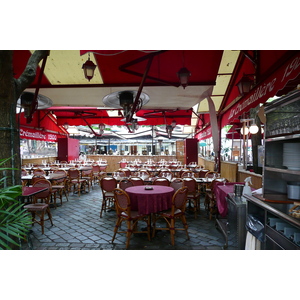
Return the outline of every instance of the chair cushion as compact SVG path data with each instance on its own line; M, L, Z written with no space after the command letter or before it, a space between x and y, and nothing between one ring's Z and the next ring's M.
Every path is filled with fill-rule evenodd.
M104 192L104 195L107 197L114 197L114 193L112 192Z

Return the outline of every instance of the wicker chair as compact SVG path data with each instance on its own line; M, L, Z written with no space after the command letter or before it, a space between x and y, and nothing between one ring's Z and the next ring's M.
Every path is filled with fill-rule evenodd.
M181 174L181 178L188 177L194 177L194 172L192 171L186 171Z
M130 198L124 190L115 188L113 192L114 196L117 214L117 219L113 234L112 241L113 242L117 233L126 233L127 238L126 243L126 249L128 249L132 233L147 233L148 238L149 242L151 240L150 225L151 223L150 218L150 214L146 215L141 215L136 211L131 211ZM147 225L147 230L139 230L138 223L140 221L144 221ZM127 231L118 231L123 221L125 221L127 225Z
M93 190L93 184L94 178L93 173L93 169L89 169L87 170L82 170L81 173L81 178L86 180L88 185L88 189L90 192L90 188L91 186Z
M213 216L217 216L218 214L218 210L214 191L215 187L218 182L228 182L228 180L226 179L214 179L211 184L211 188L208 190L206 190L204 203L205 209L207 213L209 216L209 220L211 220Z
M158 177L161 177L166 178L170 181L171 181L173 177L173 173L169 170L163 170L165 171L160 171L160 174L159 172Z
M100 170L100 166L98 164L94 164L92 165L93 177L93 181L95 185L96 181L99 182L100 180L100 175L101 171Z
M200 193L198 190L198 185L195 179L190 177L183 177L184 185L188 187L188 196L187 196L189 203L189 207L191 207L191 201L193 204L193 209L195 218L197 218L197 212L200 211Z
M81 194L81 191L85 191L85 190L88 185L87 180L81 178L81 175L79 170L75 168L70 168L68 171L68 191L71 191L72 187L73 189L73 193L75 193L77 191L79 198Z
M33 223L38 223L42 228L42 234L44 234L44 222L48 220L50 220L52 227L53 225L51 211L50 212L49 204L51 196L52 190L51 182L45 179L41 179L39 180L33 184L33 187L42 187L47 188L46 190L37 194L33 196L33 203L24 206L24 209L31 213L33 225L35 224ZM49 219L45 219L45 214L47 214ZM38 203L38 200L41 200L41 203Z
M101 208L100 213L100 219L102 216L103 210L105 213L107 208L113 209L114 207L114 195L113 191L116 187L117 189L117 181L115 178L111 177L102 177L100 181L100 185L102 192L102 196L103 196Z
M185 230L188 240L189 238L188 227L185 215L186 204L187 200L188 188L185 186L175 191L177 192L173 195L172 202L172 206L170 210L161 212L161 213L154 214L153 219L153 228L152 237L154 237L157 230L169 230L171 238L171 243L174 247L175 241L175 232L179 230ZM156 223L158 219L163 219L166 221L167 227L156 227ZM183 228L179 227L175 227L175 223L176 219L182 220Z
M54 179L52 182L52 190L56 191L60 198L60 202L62 206L62 200L63 194L64 194L68 202L68 195L67 176L67 172L64 170L56 170L49 176L51 176L55 178L56 175L62 175L62 177L58 179Z
M167 178L163 177L159 177L157 178L153 181L153 185L159 185L166 186L170 186L170 182Z
M142 178L135 176L134 176L130 178L131 183L132 181L133 186L144 185L144 182Z
M179 189L183 187L184 186L184 182L182 178L173 178L171 182L170 181L170 186L174 188L175 192Z
M46 175L46 173L43 169L37 168L33 168L32 170L32 174L35 175Z
M130 177L131 175L131 171L127 168L121 168L117 171L122 172L124 172L125 173L125 177Z
M133 183L128 179L122 179L119 183L119 188L123 190L124 190L128 187L134 186L133 185Z

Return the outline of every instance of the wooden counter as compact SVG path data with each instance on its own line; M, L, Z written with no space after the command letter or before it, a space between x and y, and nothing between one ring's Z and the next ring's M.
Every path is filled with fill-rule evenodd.
M148 155L89 155L88 154L87 159L91 159L95 161L98 161L99 159L103 159L107 160L108 165L106 171L109 172L113 172L120 168L120 164L119 163L122 159L126 159L128 161L134 161L135 159L139 159L143 162L147 162L148 159L151 159L158 163L161 159L163 159L167 161L176 159L176 156L170 155L158 155L154 156Z

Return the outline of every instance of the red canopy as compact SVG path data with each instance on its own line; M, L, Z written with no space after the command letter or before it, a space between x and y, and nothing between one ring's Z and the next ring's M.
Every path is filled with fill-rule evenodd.
M104 109L99 109L86 107L82 108L72 107L52 107L47 110L53 111L57 118L57 124L62 125L66 124L75 126L84 125L91 125L103 123L107 125L119 125L117 126L125 125L125 122L121 120L125 117L121 115L115 116L109 116L108 111ZM141 110L137 112L136 116L144 118L147 120L139 122L141 126L142 125L146 125L171 124L174 119L178 125L190 125L191 121L192 109L189 110Z

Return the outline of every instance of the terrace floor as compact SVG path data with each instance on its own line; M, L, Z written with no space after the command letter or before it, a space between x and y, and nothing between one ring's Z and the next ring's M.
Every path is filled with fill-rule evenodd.
M49 221L45 221L45 231L44 236L41 232L41 228L37 223L32 227L32 231L28 238L31 243L23 242L21 250L125 250L125 243L126 239L125 234L117 234L113 243L111 243L116 217L116 212L112 210L103 214L102 218L99 217L102 198L102 194L99 186L95 185L91 191L80 196L73 194L69 194L69 202L63 197L63 205L51 210L54 224L52 227ZM163 231L158 231L152 240L148 241L146 234L136 234L132 235L130 242L129 250L222 250L225 242L223 235L215 226L215 220L209 220L203 205L203 199L201 199L201 210L196 220L192 212L187 211L186 215L189 228L189 233L190 239L188 240L184 231L177 231L175 237L175 246L171 246L169 232ZM236 250L233 241L229 240L227 250Z

